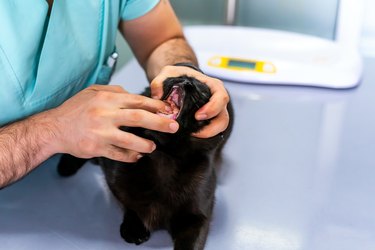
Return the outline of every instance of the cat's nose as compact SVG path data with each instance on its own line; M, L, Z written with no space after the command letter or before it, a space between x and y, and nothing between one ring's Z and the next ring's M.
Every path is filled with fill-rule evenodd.
M189 88L194 87L194 85L191 81L187 80L186 80L182 83L184 87L188 87Z

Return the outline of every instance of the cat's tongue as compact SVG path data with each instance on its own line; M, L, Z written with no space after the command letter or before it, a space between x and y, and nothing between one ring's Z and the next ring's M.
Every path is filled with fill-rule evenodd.
M169 118L170 119L176 120L179 114L183 99L183 92L182 88L178 86L174 86L171 91L170 93L164 101L169 107L171 109L168 111L161 111L157 112L158 115Z

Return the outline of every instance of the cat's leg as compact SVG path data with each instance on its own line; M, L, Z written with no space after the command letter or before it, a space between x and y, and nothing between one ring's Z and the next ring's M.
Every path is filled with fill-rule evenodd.
M126 210L124 217L122 225L121 223L120 232L122 237L126 242L130 243L134 243L137 245L147 241L150 237L150 231L146 229L146 228L141 220L135 212L129 209Z
M204 249L205 244L208 233L209 225L209 219L205 216L201 214L184 213L180 213L173 218L171 222L170 232L172 236L174 243L174 250L200 250Z
M61 177L62 176L67 177L73 175L84 165L87 160L88 159L84 159L78 158L68 154L63 154L60 159L57 169L57 171Z

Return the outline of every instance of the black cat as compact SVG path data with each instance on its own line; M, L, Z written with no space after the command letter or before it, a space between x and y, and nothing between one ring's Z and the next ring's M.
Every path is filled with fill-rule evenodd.
M198 121L193 117L197 110L210 100L211 94L208 87L194 78L184 76L173 78L168 78L164 83L164 95L162 99L170 103L174 111L164 115L173 118L180 124L180 128L175 134L163 133L140 128L125 127L121 129L154 141L157 145L157 149L150 154L144 156L137 163L125 163L103 158L96 159L103 169L109 188L124 207L125 211L123 222L120 228L121 236L129 243L141 244L149 239L151 230L162 228L169 230L174 242L174 249L178 250L185 249L190 250L203 249L205 244L214 203L214 198L216 183L216 174L222 149L231 132L233 117L233 111L230 102L227 107L230 115L230 124L224 132L214 137L206 139L199 139L191 136L192 132L197 132L211 121ZM59 173L65 177L74 174L85 161L69 155L63 155L58 168ZM143 95L150 96L150 91L148 87Z

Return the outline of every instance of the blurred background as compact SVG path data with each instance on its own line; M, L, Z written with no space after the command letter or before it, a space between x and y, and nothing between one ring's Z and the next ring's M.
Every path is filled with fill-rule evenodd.
M237 0L236 9L236 15L233 21L234 25L276 29L289 31L312 35L328 39L334 39L336 24L336 17L340 0L334 0L264 0L260 1L252 0ZM170 0L175 10L183 25L226 25L227 0ZM364 56L375 56L375 0L364 0L362 28L359 48ZM132 54L129 48L120 35L117 38L117 47L120 54L118 69L126 63L132 58Z

